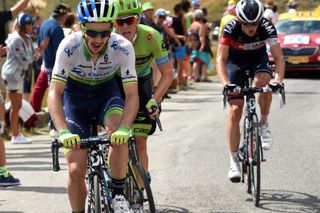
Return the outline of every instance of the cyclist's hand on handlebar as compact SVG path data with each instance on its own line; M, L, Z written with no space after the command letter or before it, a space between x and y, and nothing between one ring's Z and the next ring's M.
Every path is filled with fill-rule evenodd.
M111 142L119 145L122 144L126 144L128 142L130 135L130 129L128 127L124 126L120 126L115 132L111 134Z
M230 95L239 94L240 90L241 92L241 87L236 84L226 84L225 83L224 88L223 94L225 95L229 94Z
M59 132L59 140L63 145L66 148L71 148L79 142L80 142L80 136L77 134L73 134L68 130L63 130Z
M274 83L269 83L268 86L272 92L276 92L284 88L284 84L283 83L273 82Z
M147 104L146 107L146 108L150 114L150 117L153 119L157 118L155 117L159 115L159 106L155 99L150 99Z

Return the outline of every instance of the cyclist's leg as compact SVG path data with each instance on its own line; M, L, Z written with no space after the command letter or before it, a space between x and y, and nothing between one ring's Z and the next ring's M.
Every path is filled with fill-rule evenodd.
M257 64L260 66L256 66L253 71L255 85L258 87L262 87L267 85L270 81L272 77L272 71L271 67L267 58L263 58L261 62ZM260 93L262 94L258 94L258 102L260 106L261 114L262 124L266 124L267 122L267 117L269 113L271 103L272 99L272 94L270 93Z
M87 150L65 149L65 153L68 164L68 194L71 206L74 211L82 211L85 209L86 191L85 177L87 165ZM80 138L85 138L89 137L89 118L88 111L84 110L84 109L91 105L90 104L86 105L87 102L82 99L70 96L65 92L63 98L64 96L64 109L68 128L72 133L79 134Z
M228 100L230 108L229 109L229 115L227 123L227 138L229 145L230 151L231 153L239 151L238 150L240 139L240 127L239 122L240 122L243 110L244 100L243 96L242 96L238 94L228 95ZM244 86L245 74L245 69L240 69L240 67L229 60L228 62L227 60L227 68L229 79L232 84L235 84L242 87Z
M98 118L99 118L99 124L103 124L106 129L107 133L109 136L118 129L121 122L122 112L123 114L124 101L120 94L120 91L115 89L117 88L116 82L110 82L108 91L112 91L106 99L100 110ZM108 159L111 170L113 189L113 199L117 195L123 195L123 189L125 184L127 167L128 159L128 147L127 143L122 145L114 145L110 147L109 152Z
M228 174L228 178L233 182L240 182L240 168L238 156L238 152L240 141L240 125L239 125L243 111L243 107L244 103L243 96L237 94L233 94L228 96L229 108L229 115L227 121L227 140L229 145L230 157L230 170ZM244 86L244 74L245 70L241 69L230 61L228 60L227 65L228 74L230 82L239 86Z

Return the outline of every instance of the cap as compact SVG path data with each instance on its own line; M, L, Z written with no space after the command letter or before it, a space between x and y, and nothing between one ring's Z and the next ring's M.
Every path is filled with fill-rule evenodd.
M192 5L199 6L200 6L200 1L198 0L192 0Z
M71 9L70 6L67 5L63 3L58 3L60 4L57 4L54 8L52 12L55 14L62 15L67 14L70 10Z
M27 13L20 13L17 17L17 22L19 27L24 26L24 25L33 23L33 19L32 19L31 15L30 15Z
M152 3L150 2L145 2L142 6L142 11L149 10L150 9L154 9L154 7Z
M171 13L169 12L171 11L166 10L162 8L159 9L155 12L155 16L159 17L160 16L165 16Z

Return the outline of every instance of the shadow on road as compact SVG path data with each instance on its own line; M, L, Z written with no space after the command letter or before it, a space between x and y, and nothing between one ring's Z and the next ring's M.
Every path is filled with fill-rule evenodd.
M67 194L67 188L65 187L55 187L37 186L25 186L21 185L17 187L11 187L1 188L1 191L9 191L26 192L33 192L49 194Z
M191 213L190 211L184 208L175 206L158 205L157 205L156 208L156 212L159 213Z
M300 192L280 190L263 190L261 195L260 208L266 210L278 212L292 213L297 212L305 212L320 213L320 197Z

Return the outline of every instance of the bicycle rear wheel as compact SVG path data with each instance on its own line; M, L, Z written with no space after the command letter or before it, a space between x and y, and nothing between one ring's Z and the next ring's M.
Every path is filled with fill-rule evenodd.
M250 171L251 189L252 199L253 197L253 202L255 206L258 206L260 201L260 197L261 177L261 170L260 147L261 145L259 133L259 125L256 117L253 122L251 122L252 131L250 133L249 137L250 159L249 163Z
M110 210L107 202L104 195L103 186L102 186L100 177L98 174L94 174L92 177L89 187L88 206L88 213L110 213Z

